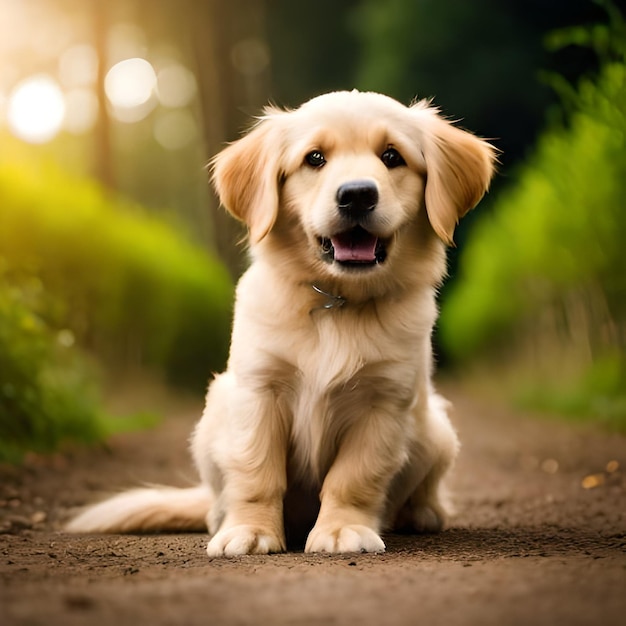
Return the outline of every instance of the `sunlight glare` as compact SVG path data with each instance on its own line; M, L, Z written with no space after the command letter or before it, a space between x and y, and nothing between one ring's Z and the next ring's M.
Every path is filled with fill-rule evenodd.
M9 97L7 116L8 125L12 133L19 138L30 143L44 143L52 139L60 130L63 124L66 107L63 93L55 80L47 75L36 75L25 79L14 88Z
M116 64L109 70L105 78L105 92L112 105L121 108L133 108L145 104L152 96L156 86L156 75L152 66L147 60L137 57L127 59Z

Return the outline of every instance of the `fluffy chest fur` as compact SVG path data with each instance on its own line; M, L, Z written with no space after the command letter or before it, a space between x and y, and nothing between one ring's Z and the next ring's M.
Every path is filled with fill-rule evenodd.
M410 434L412 415L410 409L426 398L430 373L430 331L436 315L433 289L425 289L404 298L378 299L356 304L348 301L343 306L327 310L322 307L326 300L309 285L294 286L300 292L300 307L283 299L286 285L277 293L255 290L255 268L242 279L242 296L238 300L229 368L245 386L252 385L262 394L270 394L279 410L282 427L289 437L289 473L304 483L320 484L333 461L345 434L359 421L370 419L395 422ZM272 342L266 341L271 331Z

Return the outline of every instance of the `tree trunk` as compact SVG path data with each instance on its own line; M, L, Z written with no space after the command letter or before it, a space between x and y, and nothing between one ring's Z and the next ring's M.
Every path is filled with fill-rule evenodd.
M237 51L242 49L250 51L268 49L265 39L265 0L186 0L188 23L198 80L204 139L207 156L211 157L221 150L226 142L234 140L250 122L251 116L258 113L267 99L269 66L260 58L255 71L240 71L232 61ZM246 261L241 242L245 230L231 218L216 202L210 207L217 250L235 279L245 269Z
M110 118L108 112L104 83L107 70L107 54L106 37L108 30L107 4L103 2L94 2L93 7L93 35L94 45L99 59L96 92L98 103L98 117L94 135L95 149L95 166L96 176L107 189L115 189L115 177L112 164L111 129Z

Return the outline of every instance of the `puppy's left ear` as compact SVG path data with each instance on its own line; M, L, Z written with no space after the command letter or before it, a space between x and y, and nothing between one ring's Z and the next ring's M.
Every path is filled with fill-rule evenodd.
M411 109L412 114L418 118L420 132L427 173L425 196L426 210L431 224L437 235L448 245L454 245L453 240L454 230L459 220L480 201L487 190L493 174L496 157L496 150L492 145L468 132L461 130L439 116L438 111L424 102L418 102Z
M277 218L279 205L280 143L276 135L278 131L276 120L282 112L268 110L266 115L249 133L226 148L215 157L211 164L213 183L223 206L235 217L248 226L250 243L254 244L259 242L269 233Z

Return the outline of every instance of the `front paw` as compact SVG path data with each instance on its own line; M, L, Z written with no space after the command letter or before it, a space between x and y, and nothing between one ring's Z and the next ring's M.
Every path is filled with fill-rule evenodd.
M326 526L319 528L315 526L309 535L306 543L305 552L322 552L337 553L360 552L385 552L385 544L375 531L363 525L354 524L337 527Z
M274 533L251 525L238 525L217 532L210 540L207 547L207 553L210 557L243 555L250 554L265 554L285 551L284 541Z

